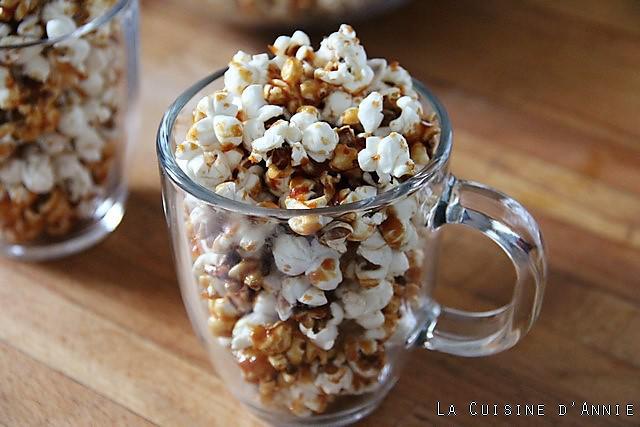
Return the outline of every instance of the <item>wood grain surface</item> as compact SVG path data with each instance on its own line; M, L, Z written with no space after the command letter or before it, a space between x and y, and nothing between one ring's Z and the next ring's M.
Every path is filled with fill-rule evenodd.
M458 1L441 2L419 0L387 17L355 25L370 55L396 59L436 91L449 109L454 126L453 171L461 177L481 181L513 195L532 211L543 229L549 249L549 281L541 316L531 333L514 349L489 358L466 359L416 350L401 380L383 404L363 425L393 426L505 424L640 425L640 2L605 0ZM162 212L154 143L157 125L166 106L193 81L218 68L238 49L259 52L276 34L267 31L245 32L218 25L198 1L148 0L142 3L141 125L130 174L131 194L126 217L118 230L104 242L82 254L56 262L29 264L0 259L0 425L122 425L229 426L262 425L226 393L191 329L180 298ZM440 265L437 298L460 308L497 307L508 298L514 275L511 265L492 243L469 231L453 228L446 230ZM468 402L546 404L545 417L470 417ZM574 414L557 417L558 403L634 403L634 417L585 418ZM457 404L458 417L444 419L436 414L436 402Z

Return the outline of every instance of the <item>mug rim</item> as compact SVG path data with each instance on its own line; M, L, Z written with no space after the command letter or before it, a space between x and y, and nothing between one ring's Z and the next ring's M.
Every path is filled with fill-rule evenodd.
M289 209L260 207L221 196L194 181L178 166L171 145L175 122L185 105L207 86L222 77L226 71L226 66L199 80L178 96L163 115L156 137L156 147L161 173L168 176L172 182L188 194L203 202L229 211L246 215L287 219L308 215L340 216L348 213L375 209L389 205L416 191L445 168L450 156L452 145L452 130L447 111L433 92L417 79L413 79L414 88L424 100L429 103L438 117L440 128L440 138L433 156L425 167L416 174L397 186L373 197L355 202L334 206L309 209Z
M26 48L36 46L48 46L70 39L76 39L81 37L88 33L101 27L115 17L118 13L135 0L118 0L118 2L107 11L83 25L75 29L74 31L52 39L46 38L42 38L15 44L0 45L0 50L17 49Z

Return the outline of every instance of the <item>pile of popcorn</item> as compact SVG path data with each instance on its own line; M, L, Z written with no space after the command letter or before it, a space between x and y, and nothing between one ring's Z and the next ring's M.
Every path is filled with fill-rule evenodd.
M193 275L208 306L210 331L235 357L246 381L256 384L263 403L287 408L298 416L323 413L340 398L375 391L385 379L390 347L403 346L409 333L416 327L416 311L424 304L420 290L424 254L418 241L425 230L426 196L417 192L389 206L373 210L350 211L335 217L310 213L281 221L225 211L203 203L189 195L185 199L187 225L193 258ZM277 37L268 54L251 55L240 51L234 56L224 76L225 88L201 99L193 113L193 123L184 141L177 145L175 154L178 164L193 181L225 197L264 208L307 209L342 205L375 197L409 179L428 164L440 132L433 115L425 113L406 69L382 59L369 59L351 27L344 24L315 50L304 32Z
M123 50L117 27L112 22L80 38L71 37L52 44L45 41L70 34L79 27L97 18L114 6L116 0L0 0L0 241L11 243L24 243L61 236L69 233L92 215L104 194L120 136L119 113L121 98L117 86L123 77L122 62L119 55ZM33 46L13 48L9 46L41 41Z

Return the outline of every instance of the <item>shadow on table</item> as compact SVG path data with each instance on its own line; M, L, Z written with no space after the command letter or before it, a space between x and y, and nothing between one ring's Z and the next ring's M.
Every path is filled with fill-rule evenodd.
M91 249L71 257L42 264L44 266L61 274L66 274L86 286L111 286L147 292L173 288L176 299L178 294L167 229L162 208L160 190L139 190L133 189L127 202L125 215L121 224L111 235Z
M47 269L55 279L50 284L57 291L87 309L116 323L146 340L151 340L200 366L210 369L205 353L192 330L183 305L174 267L159 189L144 190L132 189L122 223L115 232L93 248L71 257L38 265L37 268Z

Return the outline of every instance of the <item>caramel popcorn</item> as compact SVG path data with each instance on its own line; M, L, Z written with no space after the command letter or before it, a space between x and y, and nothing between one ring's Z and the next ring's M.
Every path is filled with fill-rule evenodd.
M424 227L423 198L417 192L382 208L351 210L335 215L318 215L315 209L364 202L400 185L426 166L439 136L437 122L425 113L408 73L399 64L368 58L353 29L344 24L315 50L305 32L278 37L270 48L273 57L237 52L224 76L225 88L201 99L185 141L177 144L175 156L179 165L192 180L219 195L251 205L302 211L285 221L224 212L189 197L185 202L189 235L194 255L193 274L208 305L210 331L236 358L246 381L255 384L262 403L282 407L301 417L325 412L339 399L374 391L385 381L385 370L394 346L402 346L418 324L415 313L421 306L422 252L419 246L419 233Z
M122 81L125 66L119 56L122 42L114 23L108 23L99 29L80 37L70 37L52 44L47 40L63 37L103 14L115 5L115 0L1 0L0 5L0 240L14 245L63 237L89 221L106 192L121 129L119 105L115 90ZM42 43L27 47L9 47L37 41Z

